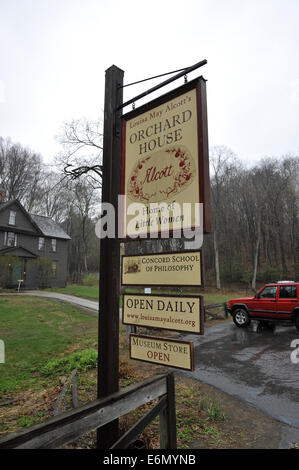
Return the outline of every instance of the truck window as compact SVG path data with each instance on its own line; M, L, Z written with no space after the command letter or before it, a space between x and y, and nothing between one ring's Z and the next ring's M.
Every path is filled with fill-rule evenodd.
M259 298L263 299L264 298L270 298L275 299L277 290L277 287L275 286L268 286L263 289L263 291L259 294Z
M286 286L280 286L279 298L297 298L297 288L296 286L292 286L288 285Z

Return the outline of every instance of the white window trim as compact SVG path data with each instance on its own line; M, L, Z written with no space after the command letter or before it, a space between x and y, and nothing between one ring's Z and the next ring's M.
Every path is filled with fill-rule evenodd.
M52 263L52 278L56 279L57 277L57 263L58 262L54 261Z
M17 233L13 232L5 232L4 239L4 246L12 247L14 247L12 246L17 247ZM14 243L12 245L8 244L8 233L13 233L14 235Z
M9 215L9 225L15 226L16 222L16 213L17 215L16 211L10 210ZM13 220L13 221L11 220L12 218Z
M38 249L39 251L43 251L45 248L45 237L38 237ZM40 241L43 240L42 244L40 244Z
M56 238L52 238L51 241L51 246L52 252L57 252L57 240ZM52 243L55 242L54 244Z

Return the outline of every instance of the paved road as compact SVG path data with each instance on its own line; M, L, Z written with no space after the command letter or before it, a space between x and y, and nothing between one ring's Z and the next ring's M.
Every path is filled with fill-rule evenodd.
M98 312L99 304L98 306L98 301L94 301L70 295L53 292L43 291L25 291L27 292L22 292L18 294L13 294L11 295L32 296L43 297L47 298L51 298L72 303L72 304Z
M274 331L266 330L258 330L256 321L252 323L248 329L237 328L232 322L207 328L204 336L187 335L183 338L194 341L195 351L195 372L183 372L187 375L214 386L225 392L238 397L256 406L272 417L284 423L280 447L287 448L291 442L299 442L299 364L293 364L289 355L294 350L291 346L291 341L299 338L299 334L294 327L277 326Z

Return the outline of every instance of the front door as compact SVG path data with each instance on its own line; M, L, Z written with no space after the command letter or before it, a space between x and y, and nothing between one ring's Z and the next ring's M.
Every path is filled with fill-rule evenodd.
M13 265L12 274L12 286L18 286L19 282L19 280L24 280L24 263L22 259L20 259Z

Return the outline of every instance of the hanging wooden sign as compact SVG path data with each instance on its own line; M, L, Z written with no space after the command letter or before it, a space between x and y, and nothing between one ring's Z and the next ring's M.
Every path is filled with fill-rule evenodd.
M135 294L123 294L123 324L148 327L187 332L195 334L203 334L203 319L202 296L185 296L157 295Z
M210 198L207 117L205 80L201 77L194 80L122 117L122 159L123 163L122 172L122 192L125 196L125 204L123 216L123 232L125 237L145 234L152 230L160 233L169 228L170 231L178 228L187 229L195 228L202 224L205 232L210 232ZM193 210L188 217L182 205L188 203L204 203L204 221L199 221ZM129 206L134 207L133 203L141 203L139 215L135 210L130 211Z
M158 337L130 334L130 355L131 359L141 360L142 361L164 365L168 367L173 367L188 370L194 370L194 348L192 342L160 338Z
M190 251L185 252L167 253L163 253L144 255L122 256L122 285L134 285L149 286L154 285L175 286L202 286L202 259L200 250L194 251Z

